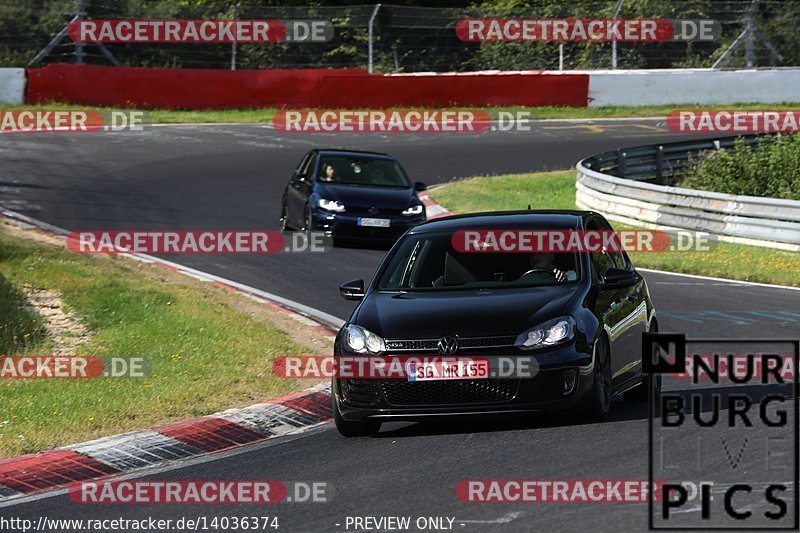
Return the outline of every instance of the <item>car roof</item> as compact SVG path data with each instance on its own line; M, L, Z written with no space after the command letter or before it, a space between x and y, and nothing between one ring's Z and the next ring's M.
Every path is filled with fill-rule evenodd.
M389 159L393 160L397 159L393 155L386 153L367 151L333 148L316 148L310 151L315 152L321 155L337 155L350 156L365 157L377 159Z
M518 229L533 227L534 228L542 228L580 229L584 226L587 219L594 216L599 216L597 212L577 210L521 210L517 211L511 211L476 213L444 217L427 221L416 226L409 231L410 235L445 230L453 231L461 229L472 228L488 229L493 228Z

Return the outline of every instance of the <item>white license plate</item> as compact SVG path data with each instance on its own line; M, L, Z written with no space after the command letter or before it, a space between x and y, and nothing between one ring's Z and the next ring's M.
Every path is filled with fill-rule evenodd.
M358 218L358 225L366 227L381 227L383 228L390 227L390 219L374 218Z
M485 360L480 360L476 361L437 362L425 363L408 363L406 366L408 381L424 381L458 379L484 379L489 377L489 362Z

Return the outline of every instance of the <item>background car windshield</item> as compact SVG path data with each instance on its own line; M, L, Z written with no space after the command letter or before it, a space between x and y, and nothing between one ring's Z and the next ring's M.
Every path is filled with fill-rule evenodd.
M465 253L455 250L451 242L452 232L438 232L433 234L411 235L405 239L392 258L379 283L379 290L424 291L495 288L528 287L572 283L580 279L577 253L493 253L489 252ZM554 269L560 270L564 275L564 281L557 281Z
M323 156L321 160L318 173L318 181L345 184L410 188L410 183L403 169L396 161L383 159L361 158L338 156ZM330 165L333 169L332 177L326 167Z

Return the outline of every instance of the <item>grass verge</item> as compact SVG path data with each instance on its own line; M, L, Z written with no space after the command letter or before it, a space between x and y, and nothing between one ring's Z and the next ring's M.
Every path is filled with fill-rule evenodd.
M299 323L262 305L212 285L153 266L115 257L81 256L66 251L62 242L45 243L43 236L31 241L31 233L0 223L0 324L0 354L50 354L53 339L42 333L42 319L24 305L23 286L59 291L65 311L78 317L90 329L88 339L77 348L77 355L147 357L152 370L147 378L73 380L63 379L28 380L10 379L0 380L0 457L17 455L113 434L263 401L306 387L312 383L282 379L272 374L272 361L277 355L317 355L328 346L321 333L310 339Z
M675 110L707 110L716 107L707 105L665 105L661 106L629 107L615 106L590 108L549 106L541 107L492 107L483 109L494 115L499 111L528 111L532 119L579 119L645 117L663 117ZM156 109L148 110L149 119L153 124L166 123L270 123L278 110L274 108L259 108L257 109L234 109L178 110ZM25 109L35 109L56 110L93 109L97 110L122 108L108 108L75 104L50 103L40 104L5 105L2 110ZM728 110L795 110L800 107L800 103L765 104L751 103L716 106ZM473 109L479 109L471 106L464 106Z
M459 213L525 209L530 203L534 209L577 209L575 202L575 170L499 176L489 178L479 177L457 181L431 191L429 196L451 211ZM638 267L685 273L792 286L800 286L800 254L760 247L724 242L718 242L710 252L696 252L630 253L631 258ZM614 228L623 229L628 227L615 223Z

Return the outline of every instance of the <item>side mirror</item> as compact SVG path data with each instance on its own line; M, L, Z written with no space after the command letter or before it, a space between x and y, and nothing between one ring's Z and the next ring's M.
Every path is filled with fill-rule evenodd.
M414 190L420 192L427 190L427 185L423 182L418 181L414 183Z
M294 177L295 180L299 182L304 182L308 181L307 175L302 173L296 173Z
M364 297L365 293L364 281L361 278L343 283L339 287L340 296L347 300L360 300Z
M609 268L606 272L603 281L602 289L613 289L629 287L635 284L637 280L637 276L635 272L624 269L614 268Z

